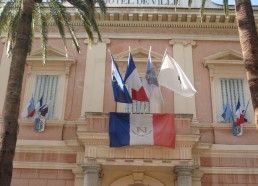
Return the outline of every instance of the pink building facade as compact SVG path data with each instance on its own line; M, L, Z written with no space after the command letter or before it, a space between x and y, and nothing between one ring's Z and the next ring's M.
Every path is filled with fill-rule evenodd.
M81 54L77 54L70 38L67 39L69 56L66 56L62 40L55 28L51 29L48 50L47 64L43 66L40 39L36 37L31 54L28 57L24 76L21 107L21 113L33 95L35 100L39 99L42 94L44 102L51 100L44 130L40 132L35 132L33 119L20 118L18 140L15 153L12 186L192 186L245 186L258 185L258 133L255 126L252 105L242 57L234 10L230 10L228 18L224 15L222 6L215 4L211 1L207 1L207 8L202 19L198 8L200 1L193 1L193 9L188 9L186 1L182 0L175 11L173 1L123 1L114 3L109 1L107 14L95 13L102 34L103 42L94 41L93 45L89 46L78 15L73 14L73 19L81 48ZM114 102L111 80L111 61L108 49L112 52L123 77L126 69L129 45L140 76L145 77L146 66L150 45L152 49L152 58L157 74L159 71L165 49L176 60L198 92L192 98L185 98L163 87L161 89L165 104L156 104L148 105L150 113L175 113L176 141L176 149L154 146L131 146L116 148L109 148L109 112L126 112L128 108L127 104L122 104ZM228 100L234 112L238 98L246 114L246 121L243 126L243 134L239 136L232 136L232 122L224 122L221 115ZM0 53L1 58L0 69L1 88L0 93L0 121L1 123L4 100L10 65L10 61L5 54L5 39L1 38ZM254 6L254 17L258 17L258 9Z

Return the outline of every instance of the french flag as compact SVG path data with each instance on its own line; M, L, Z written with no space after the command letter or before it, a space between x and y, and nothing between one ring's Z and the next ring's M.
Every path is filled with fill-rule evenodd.
M149 102L149 99L143 86L138 74L134 61L130 52L129 50L128 64L124 80L124 82L129 86L127 87L132 89L132 99L135 100L145 102Z
M33 96L29 101L24 111L22 112L21 117L26 118L33 117L35 113L35 106Z
M244 116L242 108L239 99L236 106L236 113L235 111L236 119L236 126L239 126L245 122L244 120Z
M175 148L175 139L176 135L174 123L174 114L137 114L121 113L111 112L109 120L109 127L110 147L118 147L132 145L153 145L167 147L171 148Z

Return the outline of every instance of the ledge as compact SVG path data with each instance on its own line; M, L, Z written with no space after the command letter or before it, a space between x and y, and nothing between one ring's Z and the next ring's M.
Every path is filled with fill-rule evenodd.
M88 118L107 118L109 117L109 113L97 112L85 112L85 116L86 120ZM193 118L193 114L174 114L175 118L176 119L180 118L181 120L181 118L186 119L191 119ZM160 114L164 114L166 113L162 113ZM136 114L138 113L133 113Z

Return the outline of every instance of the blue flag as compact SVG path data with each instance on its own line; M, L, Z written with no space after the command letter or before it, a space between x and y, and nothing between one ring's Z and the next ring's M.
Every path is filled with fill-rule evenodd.
M112 61L111 70L111 74L112 84L114 96L114 98L116 102L127 103L133 103L130 95L123 81L120 73L118 69L118 67L112 55L111 56Z
M222 116L225 122L230 122L230 120L232 117L232 113L229 103L227 102L225 106L224 111L221 116Z

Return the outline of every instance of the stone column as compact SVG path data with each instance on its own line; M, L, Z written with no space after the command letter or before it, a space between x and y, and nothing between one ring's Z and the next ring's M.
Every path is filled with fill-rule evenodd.
M84 185L82 186L99 186L100 180L101 165L99 164L85 164L81 167L83 167L84 173Z
M180 165L175 167L174 172L176 173L177 177L177 186L192 186L192 176L194 169L194 167L193 166L185 165Z
M192 47L196 45L196 42L192 40L171 40L170 39L169 44L173 46L173 58L175 59L182 69L194 87L194 81L193 64L192 51ZM188 98L182 96L176 93L174 93L174 112L178 114L183 114L181 113L188 114L193 114L193 122L198 122L196 116L196 111L195 96Z
M102 43L94 42L93 46L88 46L87 51L87 55L85 68L84 87L83 92L83 96L81 112L81 118L84 118L85 114L85 112L103 112L104 95L105 73L106 66L107 44L111 42L110 41L109 39L105 39ZM87 40L85 40L86 45L87 44Z

